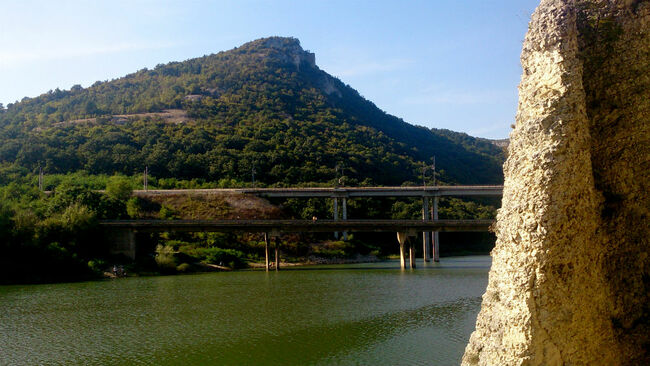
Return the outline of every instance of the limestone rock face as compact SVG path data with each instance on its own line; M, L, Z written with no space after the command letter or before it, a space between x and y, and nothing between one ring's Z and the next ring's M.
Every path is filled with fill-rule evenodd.
M477 324L462 361L462 365L650 365L650 104L650 0L543 0L532 17L521 56L523 69L516 126L510 136L509 157L504 166L505 179L503 201L496 223L497 245L492 253L493 263Z

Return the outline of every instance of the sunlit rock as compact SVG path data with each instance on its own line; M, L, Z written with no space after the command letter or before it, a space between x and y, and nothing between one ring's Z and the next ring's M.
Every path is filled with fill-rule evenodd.
M505 181L503 201L496 226L497 239L489 281L477 323L462 361L462 365L650 365L650 223L648 219L650 182L650 1L543 0L532 17L521 55L523 71L519 92L519 106L516 125L510 137L509 156L504 166Z

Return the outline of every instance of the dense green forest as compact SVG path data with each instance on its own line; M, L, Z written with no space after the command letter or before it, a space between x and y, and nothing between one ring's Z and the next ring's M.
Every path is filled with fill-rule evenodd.
M349 86L316 67L314 55L302 49L297 39L273 37L250 42L233 50L145 69L115 80L98 82L87 88L75 86L68 90L56 90L0 108L0 235L2 251L0 282L36 281L79 278L96 275L113 259L95 241L97 219L136 217L147 204L113 192L95 192L115 184L128 191L141 185L141 172L148 166L151 188L194 188L256 186L379 185L416 185L433 182L431 165L435 156L437 184L501 184L503 150L488 141L450 131L413 126L380 110ZM162 245L156 258L170 266L169 257L202 260L222 261L225 255L233 265L257 258L255 237L201 236L178 237L168 236L157 239ZM420 215L418 201L384 201L350 203L360 217L414 217ZM497 202L449 200L440 207L446 218L493 217ZM273 202L288 217L326 216L330 210L325 201L289 201ZM389 254L381 245L370 247L358 238L349 243L329 244L333 253L374 252ZM173 207L156 207L155 215L165 218L176 218ZM56 191L48 196L37 189L39 166L45 174L43 189ZM292 238L296 256L309 253Z

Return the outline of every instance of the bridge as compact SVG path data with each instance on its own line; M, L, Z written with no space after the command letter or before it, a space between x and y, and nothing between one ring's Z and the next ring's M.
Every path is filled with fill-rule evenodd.
M182 189L160 190L136 190L132 193L137 196L145 196L191 194L249 194L269 198L343 198L366 197L430 197L453 196L498 196L502 194L503 186L493 185L485 185L481 186L416 186L394 187L318 187L296 188L236 188L214 189Z
M420 186L418 187L341 187L291 188L248 188L169 190L136 190L133 194L141 197L167 195L192 194L246 194L269 198L327 198L333 200L332 220L217 220L213 221L199 220L141 220L103 221L99 224L121 234L125 254L134 254L134 231L195 231L242 232L265 232L266 252L266 265L269 269L269 236L277 238L280 232L334 232L338 239L338 232L343 232L343 239L347 240L347 231L370 232L397 232L400 249L401 265L405 269L405 243L417 232L423 232L423 256L425 261L439 261L439 241L438 232L443 231L487 231L494 220L438 220L438 197L449 196L502 196L503 186ZM422 220L349 220L347 216L347 199L359 197L422 197ZM411 268L415 266L414 247L409 245L409 256ZM276 270L278 267L278 250L276 241ZM341 203L342 215L339 215L339 200Z
M402 232L413 233L421 231L465 232L480 231L487 231L495 220L440 220L432 221L410 220L349 220L345 221L325 220L179 220L105 220L100 222L101 227L115 229L127 229L148 232L177 231L194 232L264 232L268 233L291 232L327 232L340 231L377 232Z

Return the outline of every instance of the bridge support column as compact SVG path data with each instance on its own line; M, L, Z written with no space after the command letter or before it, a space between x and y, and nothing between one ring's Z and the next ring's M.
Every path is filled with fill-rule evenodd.
M416 268L415 246L415 244L416 243L412 242L410 243L409 244L409 260L410 268L412 269Z
M110 244L110 254L122 254L130 259L134 260L136 256L136 246L135 230L126 228L127 229L118 229L110 231L107 236Z
M433 242L433 251L432 249L433 258L434 262L439 262L439 232L435 231L432 236ZM433 206L433 221L438 220L438 203L439 199L438 197L434 197Z
M279 238L277 236L274 238L275 260L275 270L278 271L279 271L280 267L280 263L279 246L280 246L279 242Z
M406 268L405 255L405 247L404 247L408 238L407 233L403 232L398 232L397 234L397 238L399 243L400 249L400 265L401 269L405 269Z
M343 221L346 221L347 219L347 198L342 198L342 217ZM343 234L343 240L346 241L348 240L348 235L347 231L344 231Z
M423 232L422 236L423 238L423 258L425 262L430 262L430 253L431 241L430 243L431 233L429 232ZM423 197L423 202L422 217L423 221L427 221L429 217L429 197Z
M333 218L336 222L337 221L339 220L338 207L338 198L334 197L333 200ZM339 232L335 232L334 235L334 236L337 240L339 237Z
M270 267L270 261L269 242L269 237L268 233L264 233L265 251L265 268L267 272L269 271Z

